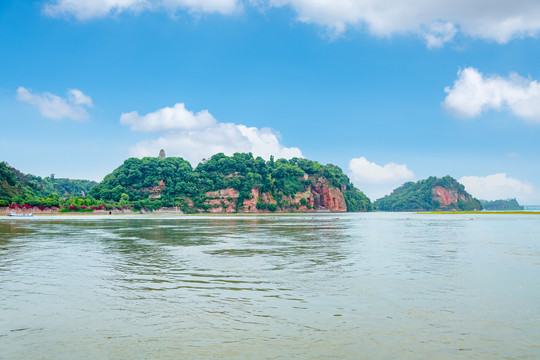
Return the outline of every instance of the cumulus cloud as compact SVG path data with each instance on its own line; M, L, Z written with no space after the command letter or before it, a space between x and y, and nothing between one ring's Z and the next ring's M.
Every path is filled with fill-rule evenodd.
M364 29L376 36L390 36L396 34L415 34L424 39L429 47L439 47L452 40L458 32L468 36L505 43L515 38L536 36L540 31L540 3L536 0L517 0L510 2L506 0L439 0L435 1L417 0L48 0L42 10L48 16L72 16L81 20L102 17L123 12L160 11L176 12L185 11L192 13L216 13L227 15L239 12L246 4L259 8L286 7L292 8L296 12L298 21L324 26L335 37L350 27Z
M377 164L369 161L364 156L359 158L354 158L350 160L349 165L350 175L353 182L358 185L367 184L379 184L394 183L409 180L414 178L414 173L404 164L389 163L383 166Z
M286 147L281 144L279 134L269 128L258 128L232 123L220 123L206 110L195 113L186 109L183 103L179 103L172 107L167 107L141 117L137 112L126 113L121 115L120 122L136 131L160 131L161 135L156 139L146 140L138 143L130 149L132 155L137 157L150 156L157 156L160 149L165 149L167 154L180 156L195 165L203 159L220 152L230 155L236 152L251 152L255 156L261 156L268 160L272 154L277 158L303 157L300 149L293 147Z
M46 15L55 17L62 16L72 16L81 20L104 17L111 14L116 14L128 11L137 13L143 11L168 11L173 13L182 10L194 13L212 13L231 14L237 12L241 7L240 0L57 0L50 1L44 5L43 11Z
M23 87L19 87L17 90L17 96L18 100L29 103L37 107L41 114L45 117L57 120L65 118L76 120L84 120L89 116L86 108L93 107L92 100L81 91L76 89L72 89L67 92L67 97L65 98L46 92L40 94L31 92L31 91Z
M540 85L537 81L522 77L514 73L507 77L494 76L485 76L474 68L470 67L458 72L458 78L454 83L453 87L445 87L447 95L442 106L450 113L459 117L474 117L491 109L498 110L506 109L519 117L531 122L540 122Z
M146 132L180 129L190 130L189 129L205 128L213 125L217 122L212 115L206 110L201 111L195 114L193 112L186 109L184 103L178 103L171 107L166 107L148 114L144 116L140 116L137 111L122 114L120 120L122 124L130 126L131 130Z
M420 34L426 40L427 48L434 48L441 47L447 42L451 41L454 37L458 31L455 25L449 22L435 21L430 24L426 26Z
M537 35L540 30L540 3L536 0L518 0L510 2L506 0L439 0L435 1L417 0L267 0L271 6L288 6L295 10L299 21L321 25L338 34L344 31L349 26L365 28L371 33L378 36L387 36L399 33L415 33L426 39L428 46L439 46L453 39L458 30L469 36L505 43L514 38Z
M468 192L478 199L489 200L493 200L513 198L517 198L520 203L526 203L530 201L534 201L535 193L533 186L514 178L509 177L503 172L483 177L475 176L465 176L458 180L462 184L463 184ZM538 198L537 193L535 198Z

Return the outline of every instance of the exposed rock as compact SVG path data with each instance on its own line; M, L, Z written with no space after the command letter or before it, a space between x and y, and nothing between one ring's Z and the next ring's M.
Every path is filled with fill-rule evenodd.
M159 153L159 158L163 159L166 158L165 152L162 148Z
M437 186L432 189L433 200L438 201L441 206L449 206L458 202L458 200L466 200L465 195L463 194L458 194L458 189L453 189L449 190L441 186Z
M337 188L327 185L325 178L319 178L307 191L294 194L294 196L282 196L281 201L282 207L277 207L276 212L312 212L319 211L346 212L347 208L343 194L341 190ZM251 189L250 198L243 200L242 206L237 209L237 203L240 193L236 190L232 188L227 188L216 191L212 191L205 194L208 199L204 202L209 205L208 211L212 213L232 213L237 211L247 213L258 213L273 212L265 208L263 210L256 205L260 204L273 204L278 205L278 201L273 197L271 193L261 193L259 188L255 188Z
M162 191L164 190L165 186L164 180L162 179L159 184L159 185L142 189L142 192L146 192L150 193L149 198L159 199L161 196Z

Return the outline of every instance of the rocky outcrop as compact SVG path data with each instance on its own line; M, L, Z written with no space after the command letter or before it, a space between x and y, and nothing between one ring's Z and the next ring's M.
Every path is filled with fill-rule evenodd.
M333 212L343 212L347 211L345 200L342 192L340 189L333 187L329 187L324 179L321 178L312 188L312 192L314 195L315 200L313 204L316 209L326 210L327 209Z
M236 208L236 203L238 199L239 195L238 191L232 188L227 188L216 191L212 191L206 193L207 200L204 202L210 206L209 211L212 213L234 213Z
M160 180L160 184L156 186L145 188L142 189L143 194L145 192L150 193L148 198L152 198L159 199L161 196L162 191L165 189L165 184L163 180Z
M457 189L447 189L441 186L437 186L432 188L432 192L433 200L439 202L441 206L447 207L457 203L460 200L465 201L467 200L465 194L459 194Z
M347 208L343 192L339 189L328 184L325 178L318 178L306 191L297 193L291 196L282 196L279 200L273 197L271 193L260 192L260 189L256 188L251 189L250 197L243 200L242 207L237 204L240 194L237 190L230 188L221 189L217 191L212 191L205 194L207 198L205 202L208 206L208 211L212 213L233 213L237 212L250 213L283 212L346 212Z

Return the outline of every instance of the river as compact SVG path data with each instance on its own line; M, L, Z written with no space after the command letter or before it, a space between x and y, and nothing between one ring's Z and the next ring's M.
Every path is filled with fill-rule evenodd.
M531 215L359 213L337 214L205 216L47 216L24 219L0 218L0 359L342 359L540 359L540 216Z

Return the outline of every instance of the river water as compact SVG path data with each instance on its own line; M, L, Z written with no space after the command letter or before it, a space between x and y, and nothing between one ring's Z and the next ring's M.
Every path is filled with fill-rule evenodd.
M540 359L540 216L528 215L427 215L407 213L364 213L360 214L329 214L245 216L102 216L44 217L0 220L0 359L7 359L311 359Z

